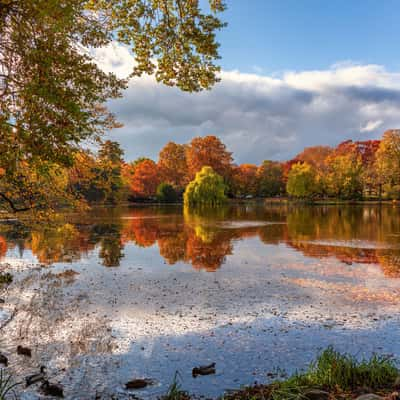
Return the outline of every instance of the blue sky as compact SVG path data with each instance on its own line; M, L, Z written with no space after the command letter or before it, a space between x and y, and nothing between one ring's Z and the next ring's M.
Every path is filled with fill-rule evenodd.
M218 36L221 43L222 66L226 69L238 69L243 72L253 72L259 68L266 74L288 70L323 69L337 62L350 60L368 64L384 64L389 70L400 69L400 26L399 22L400 12L400 1L394 0L227 0L228 8L223 17L229 26Z
M156 83L152 77L133 78L122 98L110 103L110 108L125 127L111 132L109 137L120 142L129 161L144 155L157 160L160 149L168 142L187 143L195 136L218 135L233 153L236 163L261 163L264 159L285 160L292 158L306 147L317 145L336 145L347 139L364 140L380 138L385 130L400 127L400 0L227 0L228 9L222 16L229 26L217 35L221 46L222 80L211 91L189 94ZM131 71L133 60L129 50L118 44L97 52L98 60L104 69L125 76Z

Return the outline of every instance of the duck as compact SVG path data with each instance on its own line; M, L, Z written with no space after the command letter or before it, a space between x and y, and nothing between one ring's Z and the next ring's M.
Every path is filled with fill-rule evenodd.
M140 389L144 388L153 383L151 380L147 379L133 379L125 384L125 388L128 389Z
M19 355L23 355L28 357L32 357L32 352L30 348L24 347L20 345L18 345L17 348L17 354Z
M0 364L2 364L6 366L8 366L8 358L4 355L0 353Z
M26 386L27 387L40 381L44 381L46 377L46 368L45 366L41 366L40 368L40 372L35 374L30 375L25 378Z
M211 365L201 366L193 368L192 372L192 376L195 378L199 375L206 375L215 374L216 370L215 368L216 364L214 363L209 364Z
M51 396L63 398L64 397L63 388L61 385L57 384L50 383L48 380L44 380L40 388L42 392L46 395Z

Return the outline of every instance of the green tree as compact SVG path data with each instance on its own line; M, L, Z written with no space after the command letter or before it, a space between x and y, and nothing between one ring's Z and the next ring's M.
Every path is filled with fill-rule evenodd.
M5 204L10 205L15 201L13 194L2 189L6 179L13 179L18 175L22 161L32 171L39 171L42 164L51 163L67 166L72 164L74 152L80 147L83 141L96 140L104 132L118 125L103 104L109 99L119 97L127 84L127 80L117 78L114 74L103 72L94 61L90 49L102 47L116 41L130 47L135 59L131 75L154 74L157 80L169 86L176 86L185 91L197 91L211 87L218 79L217 74L219 67L214 63L219 57L215 33L225 25L216 17L225 7L221 0L210 0L211 13L203 12L198 1L186 0L151 1L143 0L0 0L0 168L8 172L0 176L0 190ZM24 209L31 206L30 200L18 199L19 206L11 209Z
M262 164L258 169L257 173L258 179L258 191L260 196L265 197L271 197L276 196L281 194L285 192L285 187L283 177L283 168L281 163L268 160L264 160Z
M190 182L186 188L184 195L184 204L188 206L205 205L215 205L223 203L227 200L225 194L226 186L221 176L214 172L212 168L208 166L204 166L201 171L197 172L194 180Z
M102 192L103 202L115 204L120 198L123 182L121 174L123 159L123 151L118 143L108 140L102 144L98 153L98 157L95 175L95 183Z
M300 198L304 199L313 197L316 193L316 175L312 167L307 163L302 163L300 162L293 165L290 170L288 176L287 186L287 190L288 194L294 197Z
M170 203L175 202L179 199L177 193L172 185L171 185L167 183L163 182L158 185L156 194L157 198L158 201L166 203Z

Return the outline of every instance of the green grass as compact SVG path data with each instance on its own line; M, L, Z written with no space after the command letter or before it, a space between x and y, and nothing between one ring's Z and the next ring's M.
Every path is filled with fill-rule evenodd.
M20 384L18 383L14 383L11 375L8 374L4 369L0 369L0 400L3 400L10 399L12 394L15 399L18 398L14 392L14 388Z
M160 400L188 400L191 398L190 397L186 391L183 391L180 382L180 377L178 371L176 371L172 382L168 389L166 394L160 398L162 399Z
M311 388L317 388L329 391L351 391L363 387L367 387L373 390L383 390L391 387L399 374L399 370L397 369L393 360L387 357L374 355L369 360L365 360L358 361L354 356L347 354L341 354L330 347L322 352L315 362L311 363L306 372L302 373L297 373L287 380L282 382L277 383L271 394L271 399L276 400L290 399L297 400L304 399L304 393Z
M395 381L400 372L396 367L393 359L374 355L370 359L358 361L354 356L347 354L342 354L329 347L321 353L317 359L311 363L305 372L296 374L283 381L277 381L267 385L259 385L247 387L222 398L226 400L307 400L307 392L314 389L322 390L331 394L333 399L338 394L346 394L345 398L351 398L351 394L362 388L370 388L372 392L391 392Z

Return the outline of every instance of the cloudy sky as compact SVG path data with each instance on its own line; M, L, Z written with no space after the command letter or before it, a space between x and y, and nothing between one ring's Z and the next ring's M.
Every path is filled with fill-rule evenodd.
M236 162L260 163L264 159L286 160L292 157L306 146L321 144L334 145L345 139L361 140L380 137L386 128L400 128L400 24L396 23L400 12L400 2L396 0L337 0L330 2L315 0L253 0L227 0L229 9L223 17L230 25L220 35L221 51L222 81L210 91L190 95L158 84L150 77L132 80L123 98L108 104L125 127L109 133L111 138L120 142L125 151L127 161L146 155L157 160L158 151L169 141L185 143L195 136L213 134L219 136L233 153ZM132 66L132 56L126 48L114 45L96 52L99 63L106 70L112 70L121 76L128 74Z

